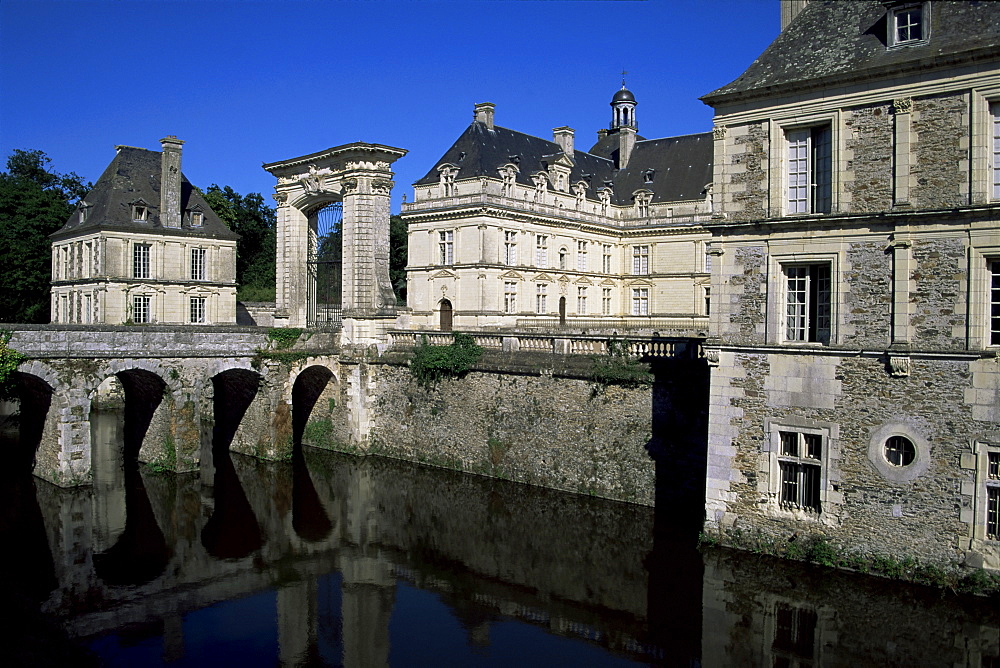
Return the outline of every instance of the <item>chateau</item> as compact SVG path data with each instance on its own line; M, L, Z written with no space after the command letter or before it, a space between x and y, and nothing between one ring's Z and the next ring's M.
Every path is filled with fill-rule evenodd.
M705 253L709 235L703 224L711 216L712 138L710 133L649 140L637 135L636 99L624 86L613 96L611 129L599 131L598 142L586 152L575 149L575 131L567 127L554 128L551 142L496 125L494 104L476 104L473 122L423 178L414 183L414 202L403 205L403 216L409 227L408 268L408 300L413 326L426 328L567 327L578 329L614 327L652 331L706 329L708 320L709 276Z
M612 99L612 123L588 152L576 150L573 129L555 128L551 142L495 125L493 104L478 104L473 123L415 186L415 199L402 210L409 227L408 295L413 329L551 328L707 334L704 349L711 375L706 486L706 531L725 537L747 532L779 542L810 533L865 550L904 545L918 557L1000 569L1000 96L1000 4L984 2L867 2L785 2L782 33L738 79L701 98L716 111L712 132L650 141L637 136L636 97L623 87Z
M52 235L52 322L76 324L235 324L236 303L235 263L237 234L229 230L180 171L183 141L173 137L161 139L162 153L128 146L118 146L113 160L61 229Z

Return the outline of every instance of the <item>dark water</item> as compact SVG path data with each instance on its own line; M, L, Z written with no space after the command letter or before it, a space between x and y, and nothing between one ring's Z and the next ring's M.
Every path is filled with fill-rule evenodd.
M236 455L216 454L199 475L163 476L110 464L96 470L94 487L67 491L30 478L10 478L0 489L0 541L6 665L330 665L365 666L662 664L680 666L996 666L1000 652L1000 619L995 600L957 597L930 590L719 549L697 551L693 532L673 524L669 513L374 458L363 459L306 449L289 464L266 463ZM95 451L108 463L119 444L113 421L95 441Z

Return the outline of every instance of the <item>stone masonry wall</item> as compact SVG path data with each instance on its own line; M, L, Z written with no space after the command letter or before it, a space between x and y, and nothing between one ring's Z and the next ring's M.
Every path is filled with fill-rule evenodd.
M960 562L964 557L959 540L969 535L969 525L961 521L962 485L973 480L971 471L961 469L961 454L969 452L969 443L996 426L974 418L972 407L963 401L971 376L968 361L914 359L910 377L890 377L882 358L871 356L839 358L830 385L836 392L833 406L787 406L763 381L780 367L788 371L787 354L741 354L734 357L743 374L730 374L723 382L740 388L740 392L713 391L713 397L738 409L740 418L731 444L735 446L725 508L731 524L742 531L758 532L782 543L802 533L824 535L845 550L904 557L911 556L934 562ZM767 457L767 420L793 423L797 418L837 425L828 468L822 473L833 495L818 519L803 519L778 508L774 496L769 497L765 469L761 464ZM915 443L923 470L915 463L916 476L886 477L871 457L883 457L883 433L901 433ZM730 443L711 443L710 462L716 449ZM879 462L894 474L905 469ZM728 523L709 517L723 528ZM717 413L727 406L713 406Z
M910 299L915 305L911 320L914 344L925 349L963 349L965 332L964 296L966 253L963 240L959 238L914 241L912 249L914 265L910 278L917 286Z
M729 321L734 327L730 326L727 341L737 344L755 344L763 341L766 309L766 249L762 246L735 248L734 267L729 278L729 291L733 296L736 306L731 313Z
M654 505L655 465L647 449L652 437L652 394L648 388L634 389L610 387L593 397L590 382L565 378L471 372L463 379L441 381L433 390L416 384L406 368L383 365L375 369L378 390L369 452L548 487L650 505Z
M850 199L850 211L854 213L884 211L891 208L893 191L892 176L893 122L889 103L853 108L846 117L845 124L847 133L846 148L851 156L847 161L847 174L853 175L853 180L846 180L844 188Z
M846 255L847 263L843 279L849 286L844 296L844 305L842 317L843 327L841 341L845 345L866 349L884 349L891 341L891 304L892 256L886 253L884 241L866 243L858 242L849 244Z
M913 207L937 209L962 206L969 204L968 183L968 170L963 168L969 161L968 130L968 102L965 95L952 94L913 99L913 131L916 136L911 174L912 183L911 200Z
M733 128L734 142L729 159L732 165L738 165L741 169L732 171L727 187L730 192L733 205L731 209L733 220L750 220L766 218L768 214L767 207L768 196L767 151L766 145L767 135L767 123L749 124L743 128Z

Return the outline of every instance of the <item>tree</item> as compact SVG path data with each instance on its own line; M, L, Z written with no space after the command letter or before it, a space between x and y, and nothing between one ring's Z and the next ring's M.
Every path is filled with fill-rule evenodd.
M276 211L266 204L261 194L252 193L242 196L229 186L221 187L213 183L204 194L206 201L229 228L241 235L237 245L236 278L238 286L238 298L242 301L275 301L276 225Z
M389 266L390 280L398 302L402 305L406 303L406 268L408 256L407 251L407 225L400 215L391 215L390 220L390 251Z
M0 268L0 322L48 322L50 318L51 243L49 236L64 225L77 203L93 186L74 173L62 174L49 170L50 159L43 151L15 149L7 160L7 172L0 172Z

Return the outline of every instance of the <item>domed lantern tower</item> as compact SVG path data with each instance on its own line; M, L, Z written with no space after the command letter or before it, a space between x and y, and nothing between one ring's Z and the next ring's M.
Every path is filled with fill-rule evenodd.
M622 127L629 127L637 130L637 124L635 116L635 108L637 103L632 92L627 89L623 80L621 89L614 94L611 104L613 111L613 116L611 126L611 130L615 130Z

